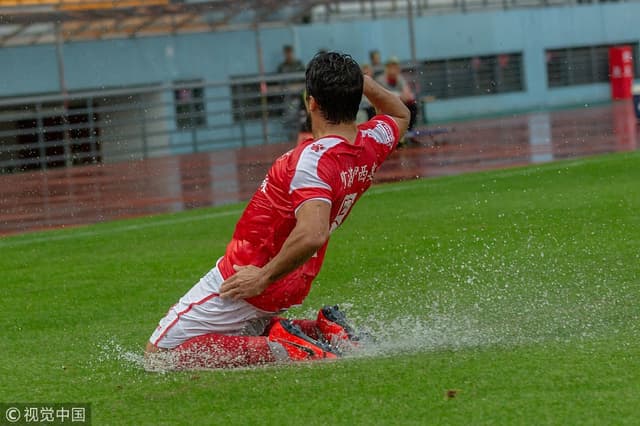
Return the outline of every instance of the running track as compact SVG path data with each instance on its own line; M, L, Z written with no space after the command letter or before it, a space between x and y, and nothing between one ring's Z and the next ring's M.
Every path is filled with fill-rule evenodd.
M290 148L292 144L275 144L228 151L221 151L127 162L7 175L0 175L0 236L38 230L81 225L117 219L177 211L198 207L217 205L248 199L256 189L274 158ZM395 152L377 174L376 182L384 182L445 175L539 163L611 152L637 150L640 143L640 130L630 101L583 109L536 113L503 118L462 122L429 128L437 134L430 136L422 132L417 138L418 142Z

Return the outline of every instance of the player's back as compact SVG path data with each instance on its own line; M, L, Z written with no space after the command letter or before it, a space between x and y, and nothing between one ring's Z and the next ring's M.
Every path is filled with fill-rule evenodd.
M219 266L225 280L233 274L233 265L252 265L263 266L277 254L296 223L295 211L305 202L311 200L320 200L331 204L330 222L332 232L340 226L349 214L353 206L370 186L378 168L397 144L398 128L392 118L387 116L376 116L370 121L358 126L359 132L353 144L339 136L327 136L315 140L309 139L277 159L249 203L237 225L233 237ZM327 244L298 271L310 283L320 270ZM273 283L265 293L277 291L278 283ZM306 296L307 288L302 297Z

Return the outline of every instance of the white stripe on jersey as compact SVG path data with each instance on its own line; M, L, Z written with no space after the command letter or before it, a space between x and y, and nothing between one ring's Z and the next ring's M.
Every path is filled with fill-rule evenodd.
M318 175L318 165L320 160L326 151L340 143L343 139L330 137L328 138L321 138L307 146L303 151L298 160L293 178L290 185L290 193L296 190L304 188L322 188L331 190L330 185L322 180Z
M321 197L317 197L315 198L311 198L304 201L295 209L294 213L296 216L297 218L297 214L301 207L306 203L310 201L322 201L327 203L330 205L332 205L333 204L331 200L327 198Z

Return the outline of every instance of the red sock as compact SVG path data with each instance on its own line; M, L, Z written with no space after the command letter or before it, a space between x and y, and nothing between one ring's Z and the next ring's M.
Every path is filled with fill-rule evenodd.
M216 368L235 367L257 365L276 361L270 348L266 337L258 336L235 336L215 334L207 334L192 338L172 350L175 355L175 368L179 369L200 368Z
M317 326L317 320L299 319L294 319L290 321L295 325L299 326L303 333L316 340L320 338L319 330ZM270 323L266 329L263 335L268 335L271 328L275 323L283 319L283 317L273 317Z
M291 321L294 325L299 326L303 333L314 339L318 340L320 338L319 331L317 325L317 320L299 319L295 319Z

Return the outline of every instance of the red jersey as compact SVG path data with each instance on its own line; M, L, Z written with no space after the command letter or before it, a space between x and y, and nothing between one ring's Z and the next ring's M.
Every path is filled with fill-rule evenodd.
M353 145L340 136L326 136L317 140L309 139L276 160L259 188L253 196L236 226L234 234L218 267L225 280L235 273L233 265L253 265L262 267L276 256L296 224L296 210L307 200L321 200L331 204L330 222L332 231L339 227L349 214L353 206L370 186L376 171L397 144L399 136L398 126L391 117L380 115L358 126L359 132ZM249 303L265 311L275 312L303 302L310 289L312 280L317 276L324 260L327 242L317 253L303 265L285 277L273 283L260 295L247 299Z

